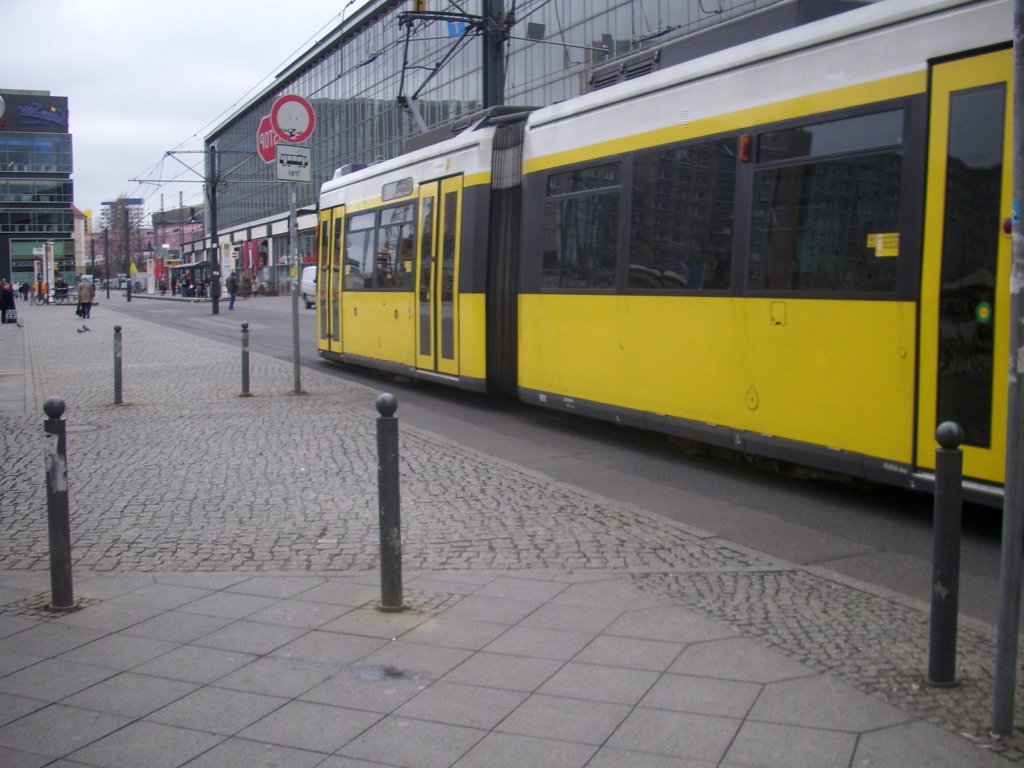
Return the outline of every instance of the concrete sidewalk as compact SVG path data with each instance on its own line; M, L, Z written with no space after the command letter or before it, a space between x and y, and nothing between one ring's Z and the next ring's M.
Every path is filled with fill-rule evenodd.
M0 752L1 766L323 766L327 767L718 766L997 766L1024 762L1018 741L988 743L994 630L982 624L961 622L958 687L938 690L921 684L927 660L927 608L817 569L798 566L549 479L422 431L401 428L404 612L379 612L375 391L312 371L303 371L304 396L295 396L290 364L253 354L251 398L240 398L239 349L161 328L132 315L132 306L102 303L84 329L70 307L19 307L24 328L0 327L0 422L5 457L0 475ZM81 609L65 615L50 612L42 402L55 393L66 401L75 591ZM124 405L113 406L113 325L124 327ZM244 306L229 319L210 315L209 324L244 321Z

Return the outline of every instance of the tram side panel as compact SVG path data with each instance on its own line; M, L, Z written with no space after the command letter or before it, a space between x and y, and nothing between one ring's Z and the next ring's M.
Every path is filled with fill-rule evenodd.
M834 89L818 90L804 79L803 93L794 96L793 61L757 64L760 93L784 93L788 98L751 107L730 97L733 87L748 88L749 71L715 76L715 94L699 81L699 100L686 82L648 93L567 114L568 106L532 116L527 139L523 290L520 300L520 391L525 400L679 432L705 433L726 444L859 474L908 474L913 461L917 276L919 272L925 70L872 77L870 62L861 62ZM826 47L799 52L800 67L828 69L836 60L857 61L855 42L843 41L842 57ZM701 104L705 114L687 124L657 126L668 105ZM715 167L714 153L737 158L733 169ZM651 116L644 132L636 133L636 114ZM601 142L580 147L579 136L598 136ZM716 147L723 139L737 148L724 153Z

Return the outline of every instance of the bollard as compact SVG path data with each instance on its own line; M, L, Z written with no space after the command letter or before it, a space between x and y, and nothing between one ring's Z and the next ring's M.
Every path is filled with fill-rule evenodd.
M122 347L121 326L117 325L114 328L114 404L123 404L122 391Z
M962 452L959 447L964 437L963 429L956 423L947 421L938 426L935 437L941 448L936 449L935 463L934 528L931 617L927 684L939 687L950 687L956 685L955 680L962 502Z
M382 393L376 400L376 406L380 415L377 422L379 515L381 576L381 600L378 606L380 611L394 612L403 610L401 559L401 519L400 512L398 426L396 397L388 393Z
M241 324L241 366L242 388L241 397L251 397L249 378L249 325L246 321Z
M43 423L45 433L56 438L55 443L45 456L48 525L50 557L51 602L46 610L67 611L75 608L72 579L66 439L66 427L64 419L65 402L57 396L50 396L45 402L43 408L47 416Z

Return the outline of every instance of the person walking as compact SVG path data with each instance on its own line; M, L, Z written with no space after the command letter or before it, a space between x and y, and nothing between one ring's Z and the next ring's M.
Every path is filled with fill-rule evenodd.
M88 319L90 316L92 303L94 298L94 285L83 275L78 287L78 303L77 315L83 319Z
M228 309L233 311L237 292L238 290L238 279L236 273L230 272L226 280L226 289L228 293L229 302L228 303Z
M20 286L19 289L23 302L27 302L32 291L32 285L27 281L23 281Z
M11 284L5 279L0 279L0 323L5 324L18 324L17 318L15 298L15 293Z

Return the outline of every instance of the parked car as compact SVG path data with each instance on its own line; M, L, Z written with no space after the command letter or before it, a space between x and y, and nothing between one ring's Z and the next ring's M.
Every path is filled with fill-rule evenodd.
M316 265L309 265L302 268L300 283L300 294L306 308L309 309L314 306L316 299L316 291L317 269Z

